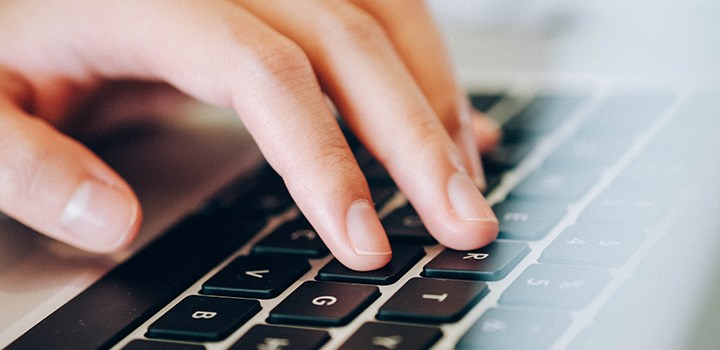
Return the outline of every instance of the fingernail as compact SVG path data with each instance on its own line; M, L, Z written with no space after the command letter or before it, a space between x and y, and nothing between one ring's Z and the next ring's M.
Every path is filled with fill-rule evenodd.
M448 183L448 194L450 202L455 214L462 220L479 221L497 221L497 220L492 210L476 186L467 173L461 171L452 175Z
M97 181L89 180L82 183L78 188L67 205L61 217L61 224L68 233L73 234L91 249L101 251L109 251L117 248L126 241L132 228L136 223L139 210L137 201L130 195Z
M392 253L385 231L382 226L374 208L367 200L356 200L349 208L347 214L347 233L351 243L356 253L360 255L391 255Z

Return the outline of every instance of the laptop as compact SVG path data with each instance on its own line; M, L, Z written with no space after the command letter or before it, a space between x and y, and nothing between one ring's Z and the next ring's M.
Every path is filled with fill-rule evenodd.
M394 259L388 267L368 273L353 273L335 261L288 197L280 178L268 167L233 113L189 101L180 108L155 112L173 116L116 130L110 137L84 140L136 188L147 218L138 239L128 249L109 255L91 255L44 237L6 217L0 217L0 348L15 349L544 349L704 349L720 347L720 261L715 251L720 247L720 137L720 68L716 63L720 57L720 5L710 1L665 2L447 1L430 1L475 106L503 124L504 138L496 150L482 157L488 181L487 197L500 221L500 238L488 247L466 252L448 250L436 243L381 166L347 133L372 188L373 197L394 248Z

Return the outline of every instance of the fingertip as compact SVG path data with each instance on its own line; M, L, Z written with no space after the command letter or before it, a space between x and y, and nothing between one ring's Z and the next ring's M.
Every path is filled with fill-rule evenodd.
M497 238L499 227L497 220L488 219L481 221L468 221L455 225L454 229L447 230L444 234L435 236L437 240L446 247L457 250L471 250L480 248L491 243Z
M353 256L349 257L342 258L339 256L337 256L338 260L344 265L349 268L356 271L370 271L379 269L387 265L390 261L392 257L392 253L389 252L385 254L376 254L372 255L362 254L357 254Z
M82 182L76 189L65 207L59 222L64 235L60 239L66 238L67 242L88 251L99 253L107 253L115 251L128 245L136 236L142 221L142 215L139 202L133 192L124 186L112 186L94 179L90 179Z
M379 218L375 209L369 201L364 199L358 199L351 204L347 212L347 217L346 221L348 238L354 252L342 262L348 267L354 270L361 271L365 271L377 269L386 265L390 260L392 256L392 252L390 244L384 229L381 224Z
M502 132L500 124L480 111L473 110L472 123L472 131L476 147L482 153L490 151L499 143L502 136Z

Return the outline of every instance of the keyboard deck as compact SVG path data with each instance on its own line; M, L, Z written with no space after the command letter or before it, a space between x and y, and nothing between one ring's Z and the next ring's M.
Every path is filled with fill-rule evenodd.
M221 191L203 210L188 217L11 344L9 349L41 348L48 343L71 349L117 348L122 349L443 349L598 348L639 346L643 344L613 343L628 328L616 322L630 304L641 312L653 309L657 303L641 303L646 281L656 282L668 250L675 246L664 241L686 201L703 156L707 149L720 149L713 133L719 129L699 133L686 127L698 103L720 111L714 99L661 92L636 92L598 95L542 93L526 98L502 94L473 94L473 105L502 121L504 137L497 149L482 158L488 182L487 196L501 224L498 241L474 251L453 251L437 244L381 165L349 134L350 143L372 189L372 195L394 249L392 261L383 269L367 272L351 271L332 258L321 240L294 205L279 176L268 168ZM663 140L681 138L691 140L681 147L669 146Z

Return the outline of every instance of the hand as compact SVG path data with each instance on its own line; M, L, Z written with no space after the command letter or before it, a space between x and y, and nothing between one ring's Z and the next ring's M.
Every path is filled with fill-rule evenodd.
M189 95L212 104L233 107L258 144L265 157L283 178L295 201L335 256L348 267L359 270L375 269L388 263L392 251L372 204L368 186L323 96L327 94L358 138L383 163L438 241L454 249L472 249L488 244L497 236L498 222L475 185L483 183L477 148L490 146L499 133L486 119L476 118L479 142L472 137L472 112L464 92L456 83L440 38L424 5L419 1L327 0L290 1L270 0L134 0L118 1L72 0L57 2L29 0L0 4L0 206L4 212L40 232L89 251L108 252L126 245L137 233L141 220L141 208L130 187L92 152L56 129L70 118L74 108L104 80L129 79L166 82Z

